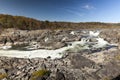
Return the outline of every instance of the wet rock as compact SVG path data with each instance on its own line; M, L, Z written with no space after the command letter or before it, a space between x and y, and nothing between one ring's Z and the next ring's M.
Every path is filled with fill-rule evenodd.
M94 38L89 39L90 42L96 42L98 41Z
M56 42L58 43L54 43L53 48L56 49L57 49L67 46L67 44L60 42Z

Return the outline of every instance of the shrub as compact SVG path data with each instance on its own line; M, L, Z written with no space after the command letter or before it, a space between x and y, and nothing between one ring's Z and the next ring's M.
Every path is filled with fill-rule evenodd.
M0 74L0 80L6 78L7 76L7 74Z
M45 69L41 70L40 70L33 72L31 77L30 80L35 80L39 78L43 78L42 77L50 75L51 72L47 70L43 70Z
M111 80L107 77L106 77L102 80Z
M117 60L120 60L120 54L119 54L115 56L116 61Z

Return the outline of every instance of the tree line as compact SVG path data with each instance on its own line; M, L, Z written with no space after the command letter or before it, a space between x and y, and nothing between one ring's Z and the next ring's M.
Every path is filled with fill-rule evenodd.
M116 24L107 23L95 22L82 22L78 23L68 22L55 22L57 21L52 22L48 21L49 20L43 21L37 20L35 19L22 16L14 16L10 15L0 14L0 29L9 28L14 28L24 30L30 30L45 29L89 29L93 28L91 29L96 28L110 28L119 27L120 25L120 23Z

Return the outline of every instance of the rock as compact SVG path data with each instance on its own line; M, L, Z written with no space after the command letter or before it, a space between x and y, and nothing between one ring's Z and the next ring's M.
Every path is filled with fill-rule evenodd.
M56 79L54 80L65 80L65 75L61 72L60 72L58 68L56 74Z
M118 75L118 76L112 79L113 80L120 80L120 75Z
M47 68L44 62L43 61L41 65L41 69L42 69L46 70Z
M112 61L114 62L111 62L107 64L95 74L99 75L98 76L102 78L102 79L108 77L106 78L112 79L119 75L120 74L119 69L120 71L120 67L116 62Z
M3 40L3 44L6 45L7 41L8 41L6 36Z
M37 37L37 42L39 42L43 39L41 37Z
M72 64L74 68L79 69L86 67L91 67L96 64L92 61L82 56L78 53L76 53L76 54L71 56L70 61L71 59L71 64Z
M17 71L16 75L20 75L22 72L21 71Z
M0 69L0 73L2 74L6 74L6 70L4 69Z
M87 50L79 51L79 53L66 52L64 53L68 53L63 56L65 58L58 59L54 59L54 60L49 57L45 59L41 58L34 58L30 59L16 58L0 57L0 73L4 74L8 73L8 77L3 79L12 80L29 80L33 72L42 69L46 69L51 71L52 72L50 75L50 76L39 77L38 80L44 80L42 79L53 80L60 80L64 79L69 80L101 80L105 77L109 77L109 78L114 80L117 79L119 80L120 71L120 67L119 62L120 64L119 55L117 56L118 60L114 59L114 58L119 52L118 50L112 51L108 50L98 49ZM84 34L80 32L85 30L78 31L80 30L75 31L69 30L59 30L51 31L47 30L39 31L41 30L33 31L27 31L17 30L15 31L8 31L8 33L9 35L14 42L15 47L17 47L17 45L22 45L25 44L24 47L30 46L30 48L37 49L52 49L50 50L57 49L67 46L69 44L65 44L74 41L80 41L81 37L82 36L86 37L88 36L83 36L90 30L86 30ZM115 43L120 44L120 30L113 30L107 29L109 30L104 30L99 36L104 38L111 43ZM96 42L96 40L97 39L94 38L90 39L90 42ZM1 35L0 37L0 43L3 43L1 42L3 38ZM105 56L101 56L103 57L99 56L102 54L105 52L106 52ZM49 39L45 42L44 39L47 38ZM56 72L56 69L58 69L60 70ZM120 48L119 44L118 47L119 45L118 49ZM96 53L96 52L100 52L101 53ZM91 55L93 54L95 54L97 55ZM100 58L100 62L99 64L99 60ZM13 33L11 34L9 34L9 33ZM75 51L75 50L76 49L72 50ZM96 54L100 54L100 55L98 55ZM100 66L101 64L102 66L102 67ZM0 34L3 35L2 33ZM5 35L7 34L6 32ZM9 42L9 37L8 40ZM98 64L97 62L98 59ZM70 33L71 31L71 35ZM43 61L44 59L44 63Z
M5 69L0 69L0 80L3 79L1 80L6 80L7 76L8 77Z
M67 46L67 44L60 42L56 42L58 43L54 43L53 48L53 49L57 49Z
M96 42L98 41L94 38L89 39L90 42Z

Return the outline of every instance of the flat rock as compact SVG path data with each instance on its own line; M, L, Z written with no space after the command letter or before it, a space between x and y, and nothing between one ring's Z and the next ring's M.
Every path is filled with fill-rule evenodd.
M95 65L95 63L89 59L85 58L86 57L80 56L82 55L78 53L74 55L73 55L70 60L71 60L71 64L72 64L74 68L80 69L86 67L93 67L91 66Z

